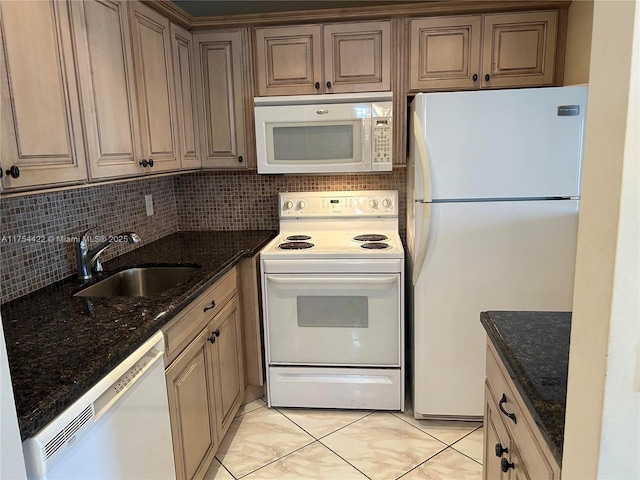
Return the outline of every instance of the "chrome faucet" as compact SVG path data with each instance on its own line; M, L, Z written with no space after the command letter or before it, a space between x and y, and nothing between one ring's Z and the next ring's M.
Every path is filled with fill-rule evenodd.
M90 228L80 235L79 239L75 243L75 249L78 272L78 278L85 280L92 277L92 272L98 272L102 271L102 267L99 257L109 246L116 243L124 242L134 244L140 243L141 239L135 232L124 232L114 236L110 236L100 243L93 249L89 249L89 240L86 235L93 229Z

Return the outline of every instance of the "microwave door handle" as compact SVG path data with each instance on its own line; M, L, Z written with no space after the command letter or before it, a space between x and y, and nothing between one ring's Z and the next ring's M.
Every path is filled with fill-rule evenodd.
M361 131L363 133L361 141L362 147L361 151L363 156L363 164L371 168L372 162L372 154L373 156L372 147L373 136L372 129L372 124L373 124L371 116L369 116L362 119L362 127Z

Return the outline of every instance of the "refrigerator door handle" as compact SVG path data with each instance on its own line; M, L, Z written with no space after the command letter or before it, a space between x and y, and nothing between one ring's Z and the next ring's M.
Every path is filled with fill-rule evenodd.
M420 175L422 186L422 192L415 192L417 198L421 198L423 204L420 233L416 242L416 256L413 268L412 281L414 286L416 284L424 263L426 256L431 223L431 196L430 173L426 141L424 135L424 131L417 114L414 110L413 115L413 135L416 145L418 161L415 162L416 166L416 176Z
M419 199L425 202L430 202L432 198L431 195L430 168L427 150L426 140L424 135L424 131L416 111L413 111L413 136L415 140L418 160L416 163L416 174L420 178L421 182L422 191L418 192L414 192L414 198Z
M420 219L421 223L420 234L417 239L415 262L413 266L412 279L413 285L415 286L424 264L428 248L428 243L431 224L431 212L432 204L420 202L423 208L422 218Z

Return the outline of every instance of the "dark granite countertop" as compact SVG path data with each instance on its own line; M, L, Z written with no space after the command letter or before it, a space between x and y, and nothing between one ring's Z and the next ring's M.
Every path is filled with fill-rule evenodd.
M33 435L88 390L218 279L244 256L253 256L276 235L275 231L213 231L209 232L178 232L134 250L104 264L105 272L98 277L85 282L72 278L61 281L2 305L1 310L19 425L23 440ZM164 264L196 264L202 266L193 276L162 293L148 297L73 297L78 291L108 275L131 266L149 266Z
M481 313L481 322L505 365L508 372L547 442L557 461L561 466L564 430L571 321L571 312L524 312L490 311Z

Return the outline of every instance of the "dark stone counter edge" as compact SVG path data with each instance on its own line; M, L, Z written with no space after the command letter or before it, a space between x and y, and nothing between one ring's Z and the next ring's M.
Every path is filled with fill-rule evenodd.
M505 367L512 381L525 403L526 408L528 409L553 455L560 466L562 465L562 445L557 445L552 439L545 425L541 419L529 397L522 385L521 378L527 375L519 368L517 374L513 364L513 357L504 339L498 330L495 324L486 312L481 312L480 320Z
M123 361L161 328L167 324L178 314L221 278L243 258L254 256L277 235L277 231L264 231L265 236L258 244L254 244L249 248L241 248L219 265L216 271L203 280L197 283L181 296L180 300L172 306L171 310L167 312L153 330L133 340L121 349L117 357L110 360L98 380L85 388L80 394L76 395L76 400L102 378ZM22 441L33 436L70 405L65 405L61 408L57 408L55 413L45 411L38 407L26 415L18 415L18 422ZM138 266L154 266L154 263L144 262L138 264L119 265L121 257L117 257L107 262L110 266L109 275L125 269ZM55 283L62 283L68 281L66 279ZM33 292L27 295L38 294Z

